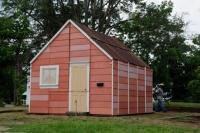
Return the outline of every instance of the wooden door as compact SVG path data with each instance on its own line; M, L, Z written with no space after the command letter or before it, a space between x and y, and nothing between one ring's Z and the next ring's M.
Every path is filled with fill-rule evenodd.
M87 112L88 101L87 100L88 81L87 74L88 76L88 72L87 65L83 64L79 65L72 65L71 68L71 111L74 112Z

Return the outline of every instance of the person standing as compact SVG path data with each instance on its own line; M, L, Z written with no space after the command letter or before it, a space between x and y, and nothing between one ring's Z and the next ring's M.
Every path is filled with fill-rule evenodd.
M155 111L157 112L160 111L161 108L163 112L166 112L167 111L163 103L163 94L164 96L163 89L164 85L165 84L161 83L158 85L158 89L156 90L157 98L157 103Z

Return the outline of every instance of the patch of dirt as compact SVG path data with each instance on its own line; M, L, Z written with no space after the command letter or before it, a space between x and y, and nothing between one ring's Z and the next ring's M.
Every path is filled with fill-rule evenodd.
M139 123L143 123L148 124L157 125L158 123L164 125L170 126L174 126L185 127L189 129L192 128L200 128L200 124L199 116L200 118L200 113L181 112L177 112L169 111L165 113L163 112L156 112L152 114L142 115L141 116L135 115L137 116L134 116L138 118L137 122ZM134 118L133 116L132 119Z
M200 108L198 107L186 107L172 106L168 105L167 107L166 105L167 110L181 112L190 112L191 114L191 112L195 113L196 111L196 113L199 112L200 112Z
M29 107L18 106L20 107L4 107L0 108L0 113L6 113L19 112L27 112L28 108Z
M175 121L188 123L199 124L200 122L200 116L190 115L192 116L187 116L177 117L171 118L168 120Z
M24 123L25 122L15 121L8 121L3 124L10 125L23 125Z
M3 126L0 126L0 132L5 131L3 130L7 130L10 129Z

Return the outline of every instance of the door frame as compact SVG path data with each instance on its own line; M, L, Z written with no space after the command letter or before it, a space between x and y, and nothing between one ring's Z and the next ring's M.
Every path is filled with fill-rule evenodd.
M86 97L87 97L86 104L87 108L86 109L88 113L89 111L89 98L90 94L89 91L90 93L89 87L90 89L89 85L89 81L90 77L89 79L90 75L89 77L90 73L90 63L88 62L70 62L69 66L70 64L69 73L69 89L68 98L69 96L68 105L68 110L70 113L71 109L71 84L72 80L71 82L72 72L72 68L73 66L86 65L87 67L87 85L86 92L87 90Z

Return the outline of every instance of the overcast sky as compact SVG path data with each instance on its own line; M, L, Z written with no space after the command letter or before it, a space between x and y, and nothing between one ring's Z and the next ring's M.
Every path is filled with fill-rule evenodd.
M177 13L178 14L184 13L182 12L188 13L188 14L184 16L184 18L185 22L189 22L189 25L187 29L187 33L191 35L192 34L200 34L200 0L170 0L174 3L173 14ZM157 3L159 4L163 1L165 0L146 0L144 1Z

